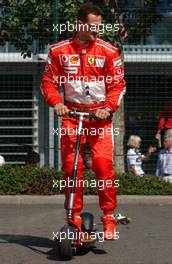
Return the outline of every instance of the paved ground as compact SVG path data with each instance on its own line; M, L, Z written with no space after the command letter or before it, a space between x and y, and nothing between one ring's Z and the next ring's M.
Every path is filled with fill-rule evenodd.
M83 256L76 256L73 260L67 263L98 264L104 263L129 264L172 264L172 206L168 205L121 205L118 209L120 212L126 214L132 218L132 222L128 226L118 225L118 230L120 235L120 239L112 242L97 242L96 247ZM64 213L61 204L57 205L0 205L0 263L7 264L24 264L65 263L59 260L58 254L53 247L54 244L52 240L53 232L57 232L63 224ZM97 224L99 221L100 213L96 204L88 204L85 209L94 213ZM98 225L99 230L101 231L102 226Z
M12 195L0 195L0 205L3 204L14 205L14 204L18 205L22 205L22 204L26 205L30 205L34 204L35 205L41 204L46 205L63 204L64 202L64 195ZM163 196L161 195L118 195L117 199L118 203L118 205L125 204L123 205L129 204L150 205L150 204L159 205L172 205L172 196L170 195ZM84 200L86 204L93 204L98 203L98 196L96 195L84 195Z

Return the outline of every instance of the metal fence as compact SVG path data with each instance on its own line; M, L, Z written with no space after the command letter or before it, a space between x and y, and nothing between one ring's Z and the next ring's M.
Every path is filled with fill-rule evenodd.
M161 0L161 4L149 9L132 6L133 1L127 1L125 10L119 5L119 14L118 19L122 20L127 31L128 37L123 43L124 62L127 86L127 92L125 96L123 110L123 115L115 125L123 128L123 139L120 140L120 147L115 150L115 158L118 166L119 157L124 163L118 167L122 171L127 169L126 163L127 143L129 136L135 134L140 136L143 140L143 154L150 145L157 145L155 138L159 117L165 104L172 99L172 26L171 4ZM0 47L0 155L3 155L7 164L19 164L36 163L42 166L46 165L51 167L60 162L60 155L57 160L54 154L55 148L60 154L60 148L56 141L59 139L53 135L54 117L53 110L48 108L43 99L39 87L40 80L48 50L48 44L41 51L37 46L39 41L39 37L30 47L33 52L30 58L22 58L21 51L16 49L10 40ZM154 173L157 159L158 153L153 155L150 161L145 166L146 173ZM109 12L109 19L113 12L112 7ZM59 13L60 18L64 15ZM131 3L128 8L127 3Z

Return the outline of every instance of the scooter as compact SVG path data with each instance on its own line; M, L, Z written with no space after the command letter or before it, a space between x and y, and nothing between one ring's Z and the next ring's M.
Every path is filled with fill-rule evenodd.
M73 207L75 192L76 178L78 162L78 158L80 149L80 145L81 133L83 126L83 122L86 117L91 119L96 117L94 115L86 112L70 111L68 115L75 118L79 118L79 121L77 135L76 145L74 161L71 179L73 183L71 189L70 187L69 201L66 220L66 224L62 227L60 231L61 237L60 241L58 241L58 245L60 257L63 260L71 260L74 254L75 256L79 250L87 249L88 247L93 245L98 239L96 235L96 230L94 230L94 215L88 212L83 212L81 215L82 221L82 225L81 229L74 221L73 216ZM92 236L92 239L90 239L90 234L95 234L95 236ZM84 238L83 236L84 233Z

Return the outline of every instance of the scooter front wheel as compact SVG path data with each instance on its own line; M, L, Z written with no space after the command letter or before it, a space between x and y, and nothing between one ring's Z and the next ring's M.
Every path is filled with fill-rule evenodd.
M66 225L65 226L61 228L60 233L61 231L61 238L58 244L59 244L59 254L61 259L64 260L71 260L75 251L75 247L74 242L70 237L69 234L72 232L74 232L73 227Z

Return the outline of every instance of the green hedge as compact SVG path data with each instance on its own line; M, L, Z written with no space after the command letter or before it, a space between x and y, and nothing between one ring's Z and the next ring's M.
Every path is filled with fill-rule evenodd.
M12 166L6 165L1 167L0 168L0 195L11 194L32 194L47 195L63 193L59 186L57 186L58 180L62 180L63 176L61 172L58 172L53 169L46 168L42 168L27 166ZM123 174L116 177L119 179L119 186L117 189L117 194L128 194L132 195L136 194L145 195L172 195L172 184L165 182L154 176L134 177ZM93 194L97 193L97 189L92 186L94 185L88 184L90 186L84 188L84 194ZM93 173L90 175L85 173L84 178L90 182L95 180Z

